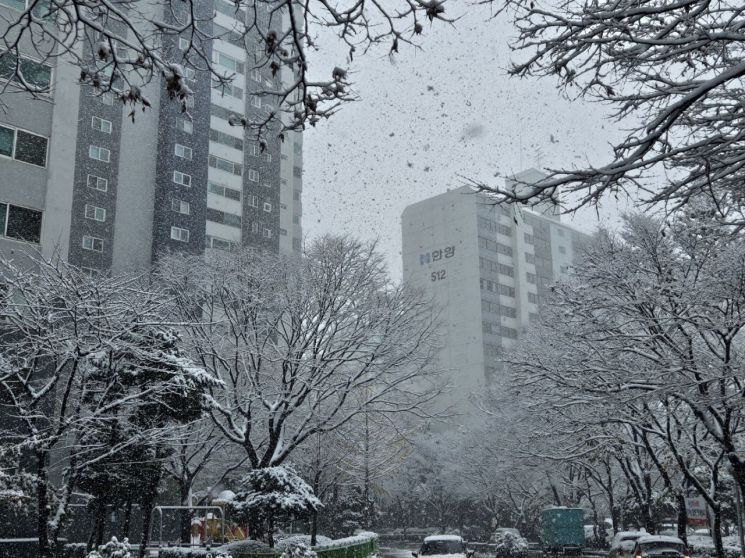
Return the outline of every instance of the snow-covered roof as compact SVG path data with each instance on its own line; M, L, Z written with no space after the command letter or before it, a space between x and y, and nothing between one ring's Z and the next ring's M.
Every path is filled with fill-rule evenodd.
M425 538L423 542L446 541L451 541L462 542L462 537L457 535L433 535Z
M636 541L640 544L660 542L672 543L682 545L684 544L682 540L677 537L670 536L656 535L645 535L641 537Z

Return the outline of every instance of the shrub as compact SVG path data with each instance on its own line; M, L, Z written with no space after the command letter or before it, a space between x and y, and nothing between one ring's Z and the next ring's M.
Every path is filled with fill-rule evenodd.
M69 543L64 545L63 550L63 554L64 558L86 558L87 554L86 553L87 547L87 543Z

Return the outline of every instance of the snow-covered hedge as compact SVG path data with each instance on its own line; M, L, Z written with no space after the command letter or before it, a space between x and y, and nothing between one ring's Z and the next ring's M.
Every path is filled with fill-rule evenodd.
M288 546L301 544L311 547L311 535L295 534L282 537L275 544L275 548L282 550L286 549ZM317 536L316 546L320 546L327 545L333 542L333 540L327 537L320 535Z
M170 548L164 548L159 551L159 558L217 558L225 555L220 553L220 549L213 549L207 550L206 548L196 547L172 547Z
M716 557L716 552L712 538L710 536L694 535L688 535L688 548L692 555L698 557ZM740 558L740 548L735 539L730 537L723 537L724 558Z
M340 539L335 539L323 544L318 544L313 548L318 549L329 549L347 547L372 542L377 543L379 536L377 533L371 532L359 532L358 534Z
M64 545L63 550L63 558L86 558L87 554L87 543L69 543Z
M287 544L282 554L281 558L318 558L317 554L313 551L309 545L301 542L295 542L293 543Z
M257 556L275 556L279 553L261 541L250 540L235 541L222 546L217 549L224 554L229 554L235 558L247 558Z

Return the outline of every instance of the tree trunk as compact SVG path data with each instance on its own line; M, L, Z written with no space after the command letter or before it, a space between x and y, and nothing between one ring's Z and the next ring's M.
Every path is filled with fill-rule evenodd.
M181 510L180 517L180 540L184 543L191 543L191 526L192 514L191 510ZM179 482L180 499L181 505L189 505L189 497L190 487L187 482L183 480Z
M688 520L684 494L681 492L676 495L678 512L677 516L677 520L678 528L677 526L678 537L687 544L687 522Z
M317 538L318 516L318 511L314 509L311 513L310 533L311 537L310 545L314 547L317 543Z
M106 505L103 498L99 497L96 504L95 517L95 530L96 534L95 539L95 548L97 548L103 544L105 526L106 512Z
M126 539L130 537L131 522L132 502L131 498L128 498L126 503L124 519L123 530L123 535Z
M151 526L151 519L157 493L157 488L160 479L157 474L145 486L142 502L142 533L139 552L141 556L146 556L146 548L149 542Z
M712 530L712 535L716 553L719 558L724 558L725 556L722 539L721 528L721 510L718 506L712 510L713 521Z
M39 555L40 558L54 558L53 550L50 546L48 520L49 522L48 492L47 455L42 451L36 451L37 478L36 482L38 515L37 516L37 531Z

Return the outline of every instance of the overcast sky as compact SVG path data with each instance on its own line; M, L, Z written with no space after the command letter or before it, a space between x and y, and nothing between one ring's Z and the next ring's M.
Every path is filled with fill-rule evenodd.
M495 173L505 174L531 167L559 167L605 162L610 157L609 142L619 137L618 125L606 119L603 106L562 98L553 79L510 79L505 73L511 55L508 44L515 31L506 17L489 20L490 13L487 7L468 7L451 0L447 5L449 13L462 16L454 28L440 23L425 26L422 51L405 48L392 60L383 51L354 60L351 78L361 101L345 106L337 115L304 134L304 233L310 237L328 232L351 233L366 239L379 238L395 279L401 275L401 213L407 205L461 185L460 175L496 182ZM313 62L317 70L344 64L344 49L327 41ZM598 225L594 211L586 211L574 218L561 217L588 231ZM616 213L610 204L601 210L601 218L612 218Z

